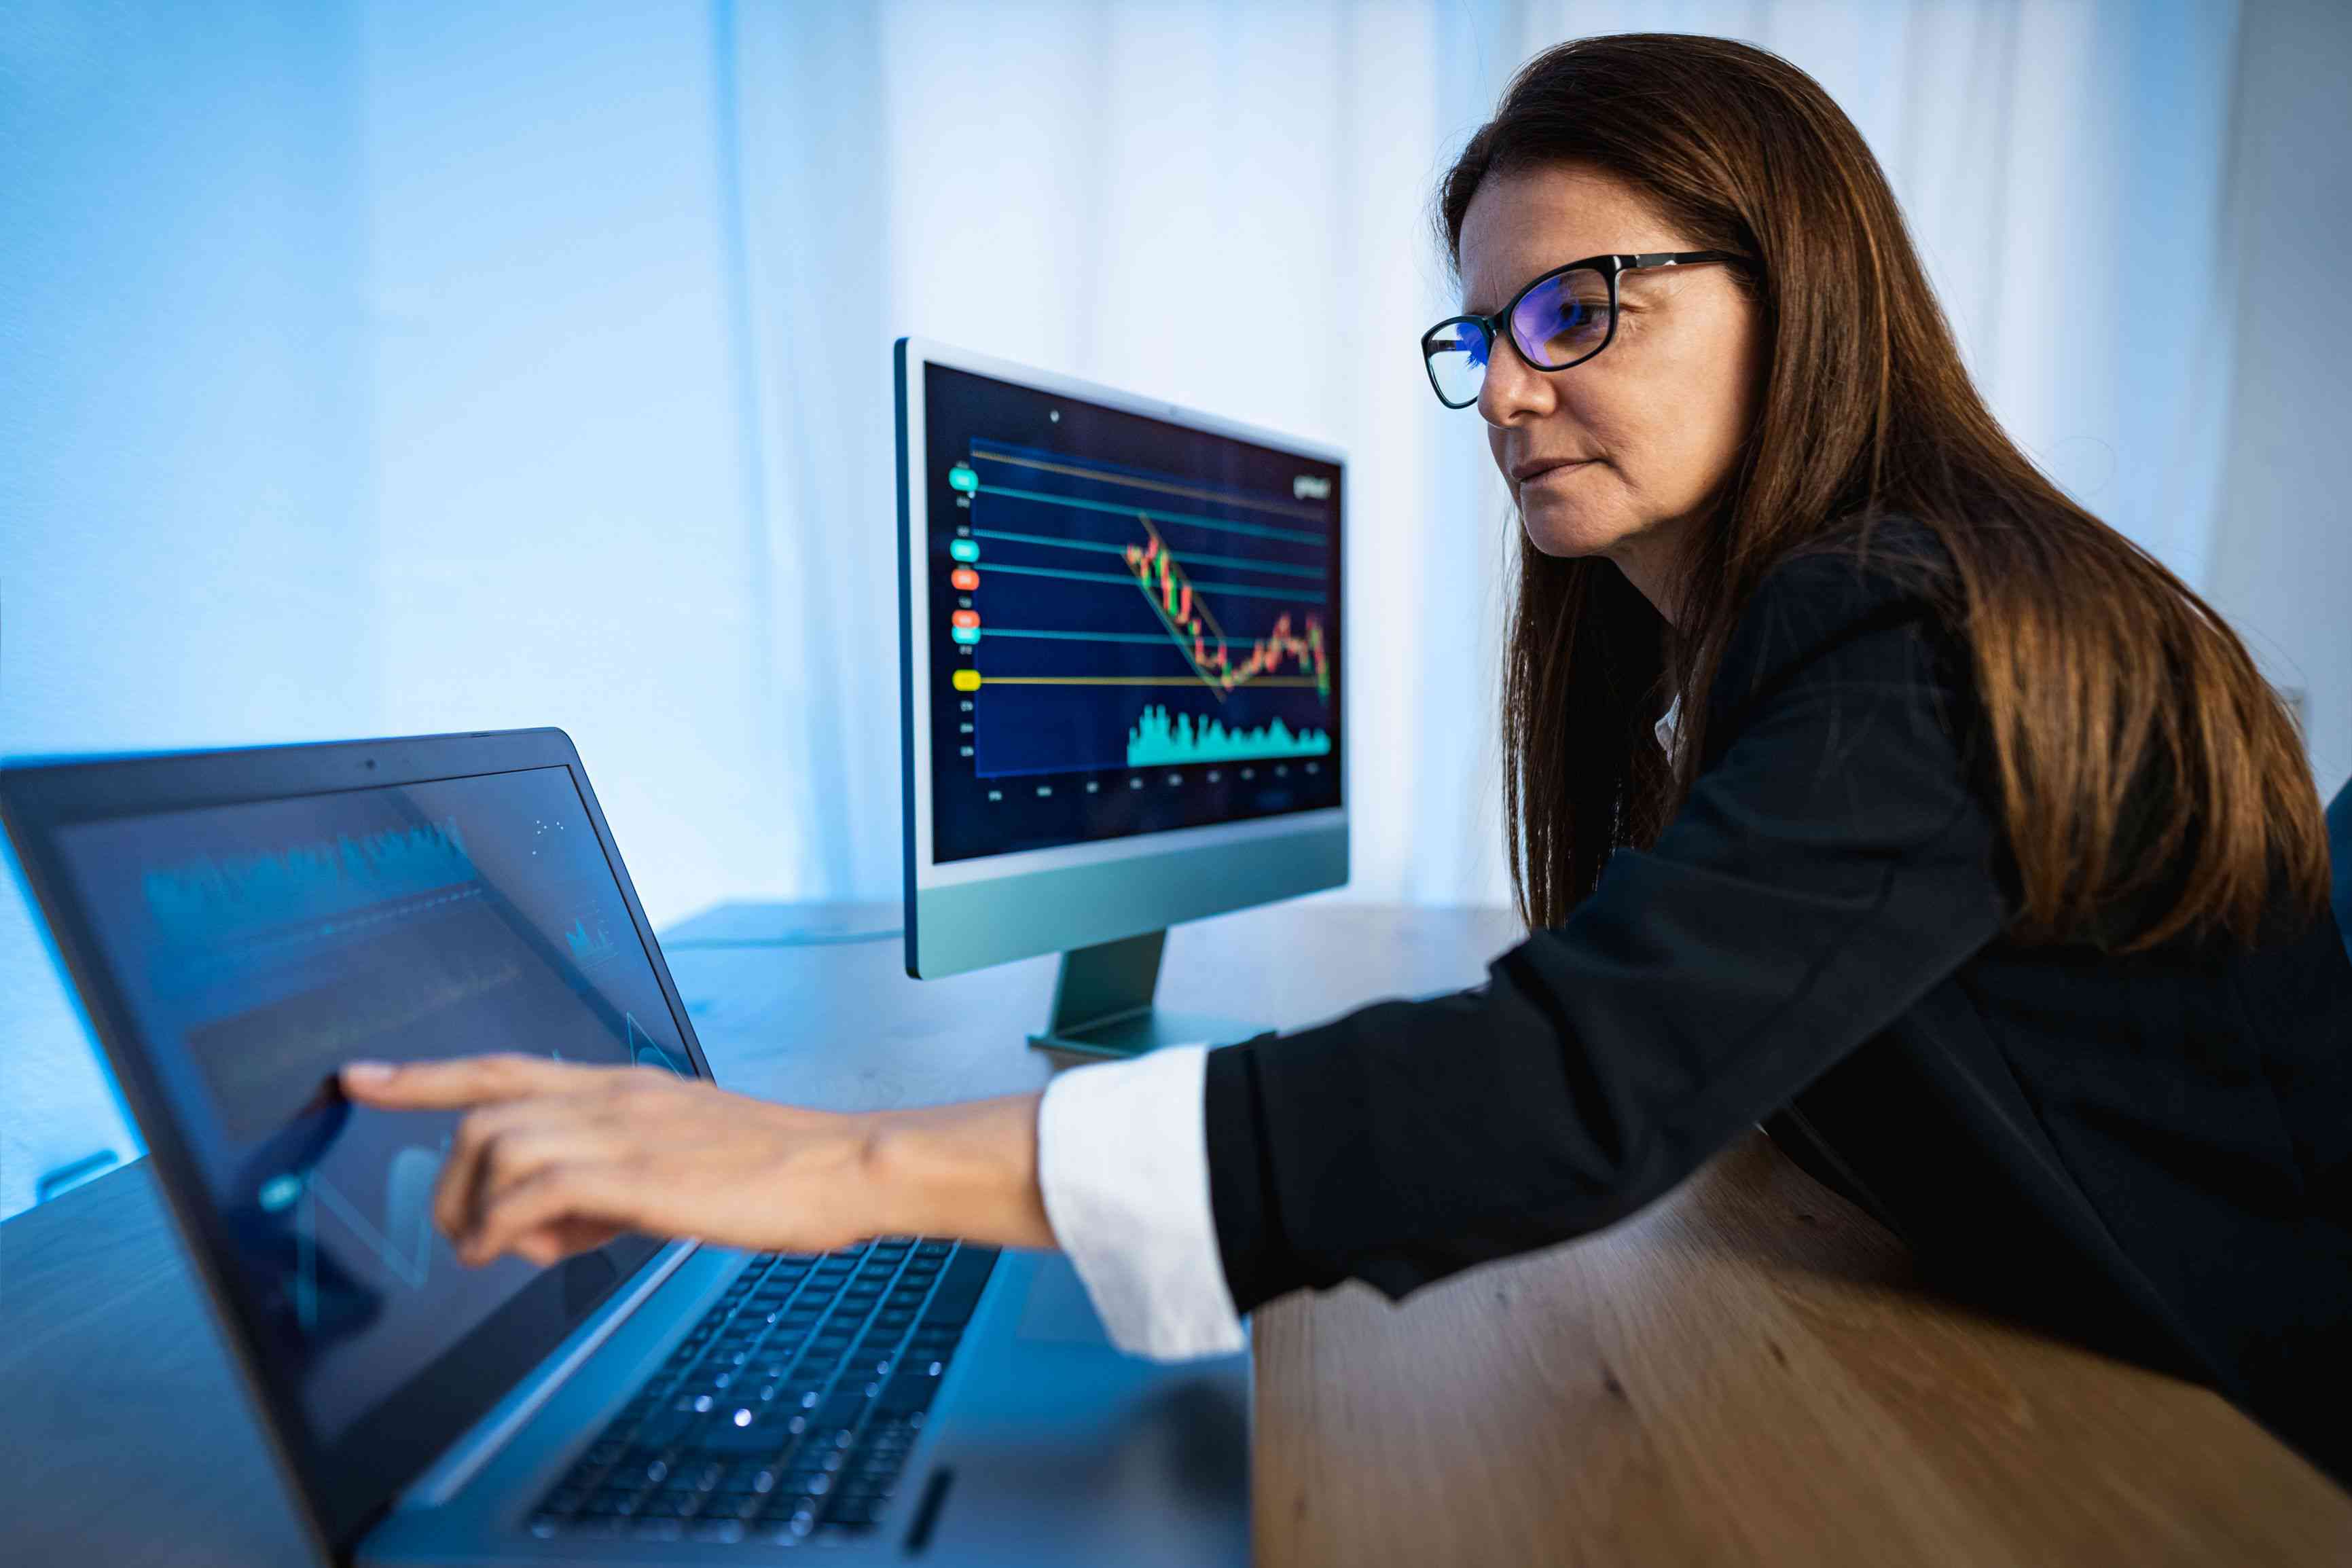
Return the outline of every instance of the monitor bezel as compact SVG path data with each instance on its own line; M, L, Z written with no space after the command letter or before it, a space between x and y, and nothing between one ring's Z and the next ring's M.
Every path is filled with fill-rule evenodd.
M390 1433L378 1468L331 1467L336 1449L316 1440L295 1381L263 1353L268 1342L233 1269L234 1244L148 1056L147 1043L119 990L56 844L59 830L82 822L558 767L569 771L698 1078L713 1076L573 743L562 730L551 727L203 751L12 760L0 768L0 812L16 873L89 1030L98 1040L144 1142L170 1214L309 1537L329 1559L341 1562L409 1486L583 1322L664 1254L663 1241L633 1234L546 1270L362 1419L362 1428L432 1409L436 1419ZM425 1399L427 1379L456 1363L467 1375L439 1378L457 1391ZM563 1327L554 1333L530 1333L526 1319L553 1308Z
M1336 758L1339 804L1282 815L1137 832L1104 840L938 862L934 857L929 703L931 607L929 560L929 486L921 482L928 433L923 367L936 364L1015 385L1328 464L1339 468L1338 531L1342 571L1348 554L1348 459L1340 447L916 336L908 336L896 343L901 625L901 694L906 851L909 908L919 893L1082 867L1100 867L1196 849L1207 850L1327 834L1346 828L1351 794L1348 763L1351 683L1340 680L1341 741ZM914 968L915 933L909 925L909 971Z

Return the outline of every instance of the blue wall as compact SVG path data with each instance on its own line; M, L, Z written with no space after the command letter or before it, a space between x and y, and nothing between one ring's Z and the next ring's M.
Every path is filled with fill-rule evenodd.
M376 547L367 502L368 391L356 16L347 8L15 6L0 15L0 143L8 149L0 198L0 747L9 752L126 747L333 733L375 705L378 662L369 610ZM37 1174L102 1146L134 1150L20 898L0 895L0 996L6 998L0 1096L39 1113L0 1118L0 1215L28 1203Z
M760 700L764 535L748 510L719 192L714 26L705 6L566 5L555 20L470 5L13 5L0 19L0 744L6 754L238 744L555 722L572 731L656 921L727 894L782 888L790 831L762 796L775 766L742 718ZM19 897L0 894L0 1216L28 1204L37 1176L102 1146L135 1149Z

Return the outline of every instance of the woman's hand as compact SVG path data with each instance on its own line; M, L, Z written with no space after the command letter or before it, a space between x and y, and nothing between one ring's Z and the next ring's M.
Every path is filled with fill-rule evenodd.
M347 1063L339 1081L352 1101L383 1109L466 1110L433 1195L433 1217L464 1262L480 1265L509 1250L541 1267L633 1231L759 1250L825 1251L876 1234L922 1233L1028 1246L1054 1245L1035 1188L1034 1094L901 1112L847 1114L804 1110L743 1096L650 1067L594 1067L514 1053L405 1064Z

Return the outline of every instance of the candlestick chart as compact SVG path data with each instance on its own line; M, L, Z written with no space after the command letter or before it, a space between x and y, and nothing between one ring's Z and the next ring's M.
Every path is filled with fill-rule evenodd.
M947 475L964 516L947 546L943 628L955 651L952 688L968 705L958 738L980 777L1265 761L1310 763L1331 753L1334 721L1336 520L1330 502L1031 449L974 437Z

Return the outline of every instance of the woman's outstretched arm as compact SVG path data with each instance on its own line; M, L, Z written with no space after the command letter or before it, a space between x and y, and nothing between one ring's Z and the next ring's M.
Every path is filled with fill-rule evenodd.
M514 1053L398 1065L354 1061L341 1070L341 1086L354 1102L385 1110L466 1110L433 1196L433 1217L465 1262L478 1265L508 1251L543 1266L633 1230L760 1250L825 1250L877 1234L928 1234L1028 1249L1055 1247L1037 1182L1037 1092L908 1110L839 1114L773 1103L646 1067L593 1067Z

